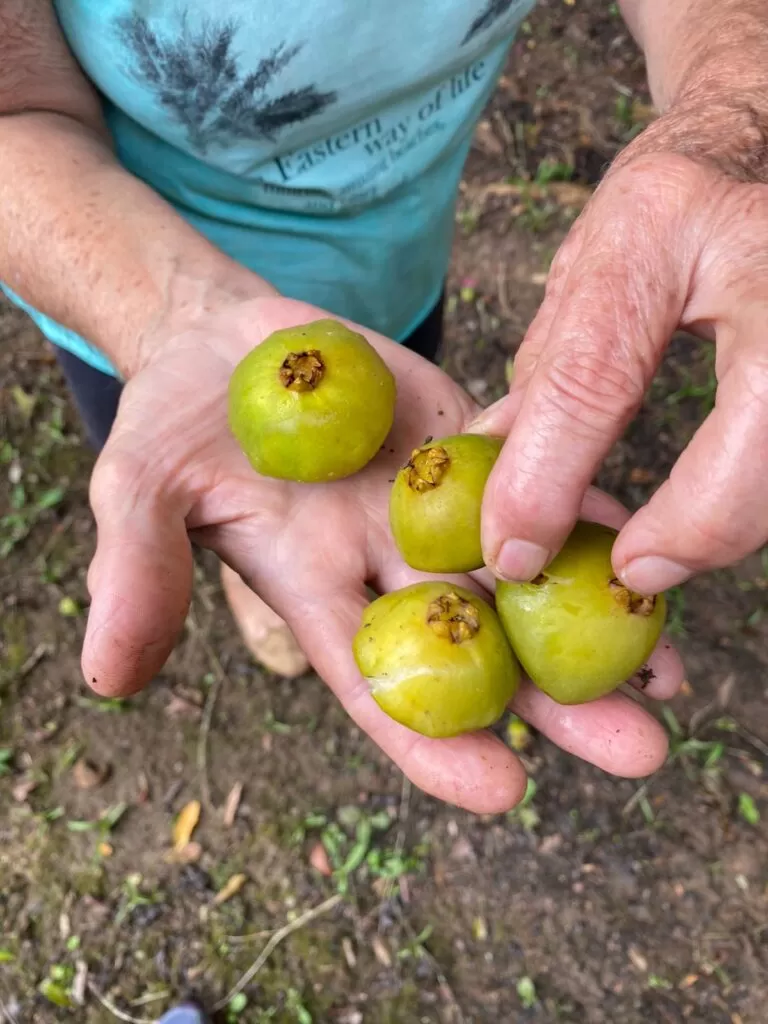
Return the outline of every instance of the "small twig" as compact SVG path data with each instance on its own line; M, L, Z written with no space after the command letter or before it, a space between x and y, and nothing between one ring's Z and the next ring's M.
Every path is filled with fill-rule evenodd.
M128 1024L156 1024L155 1019L141 1018L135 1017L128 1014L116 1007L90 980L87 986L89 990L108 1012L110 1012L115 1018Z
M624 817L628 816L637 804L641 802L643 798L647 796L649 783L645 783L639 786L631 798L627 801L622 810L622 814Z
M264 947L259 956L228 993L213 1008L214 1012L218 1012L228 1006L232 999L244 990L279 945L292 934L333 909L341 903L343 898L340 894L336 894L314 908L310 909L288 924L276 931Z
M511 319L513 314L509 301L507 283L507 265L505 260L501 260L498 266L497 277L497 287L500 310L506 319Z
M398 829L394 849L395 856L399 858L402 854L405 845L406 833L406 827L410 809L410 800L412 787L409 779L403 774L401 789L401 796L398 817ZM383 898L385 902L391 900L396 880L390 877L385 888Z
M49 643L42 642L36 646L34 650L17 671L16 676L17 681L21 682L31 673L42 660L53 652L53 648Z
M208 810L214 809L211 794L208 770L208 739L211 727L214 708L219 694L224 683L230 681L218 657L207 639L203 634L194 618L190 616L189 623L197 639L203 648L214 671L214 681L209 690L204 707L198 736L197 753L197 766L200 780L203 802Z
M734 718L737 733L754 746L759 752L768 758L768 745L763 740L741 724L738 720Z
M567 206L584 207L592 195L593 189L588 186L570 182L551 182L546 185L525 182L521 183L495 182L490 184L467 190L467 195L481 205L488 196L506 197L516 199L529 198L536 201L551 199L560 204Z
M0 998L0 1012L3 1016L3 1019L7 1021L7 1024L19 1024L18 1020L11 1011Z

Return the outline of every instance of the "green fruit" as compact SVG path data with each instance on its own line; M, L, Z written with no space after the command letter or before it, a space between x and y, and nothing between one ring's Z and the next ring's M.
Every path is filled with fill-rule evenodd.
M368 606L352 647L360 673L367 679L374 699L389 716L413 730L429 737L447 737L488 727L500 717L519 686L520 671L500 623L490 605L469 591L445 582L419 583L381 597Z
M575 704L591 701L613 690L640 669L656 645L664 625L667 605L663 596L647 597L631 592L618 581L612 569L611 554L616 532L598 524L579 522L560 552L539 576L530 582L519 584L499 582L496 592L496 606L509 639L526 673L537 686L560 704Z
M229 384L229 427L255 470L266 476L303 482L321 482L343 478L360 470L377 454L393 423L396 392L395 379L382 359L365 338L333 320L322 320L301 326L277 331L254 349L236 366Z
M390 524L397 547L408 565L422 571L438 573L466 572L481 568L484 563L480 538L481 507L485 484L503 445L502 439L472 434L463 434L428 442L412 452L409 462L398 472L390 496Z

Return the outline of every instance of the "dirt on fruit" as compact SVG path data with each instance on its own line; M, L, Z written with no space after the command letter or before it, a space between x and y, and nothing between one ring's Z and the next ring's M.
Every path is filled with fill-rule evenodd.
M518 811L479 819L413 791L312 675L293 683L259 672L248 658L225 609L213 559L198 558L193 608L176 653L149 691L127 702L97 700L80 679L79 656L88 601L85 574L96 540L86 492L92 463L50 351L24 316L4 305L0 320L0 1017L10 1024L150 1022L183 994L199 994L223 1024L701 1024L764 1024L768 986L768 551L670 592L669 627L686 660L688 683L665 710L648 701L671 735L668 763L650 780L620 780L578 762L514 719L500 723L499 732L520 751L533 781ZM603 0L545 0L521 30L507 70L476 134L463 185L447 308L446 368L484 405L504 393L511 358L537 308L552 255L610 159L651 117L642 64L614 5ZM681 334L674 341L641 412L605 462L599 483L633 508L648 500L714 404L712 347ZM270 943L272 950L241 991L229 996ZM173 825L191 825L196 800L200 819L186 838Z

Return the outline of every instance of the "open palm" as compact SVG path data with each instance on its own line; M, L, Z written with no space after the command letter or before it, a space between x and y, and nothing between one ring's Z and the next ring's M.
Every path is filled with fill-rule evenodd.
M229 434L226 417L228 379L237 362L272 331L328 315L308 305L273 297L210 314L203 323L168 342L125 387L113 433L95 468L90 495L98 526L98 548L88 576L92 599L83 655L83 669L89 683L101 694L125 695L139 690L161 669L183 627L192 588L192 541L216 551L290 626L311 662L353 718L417 785L436 796L480 813L510 809L525 791L525 772L516 757L489 732L440 741L423 738L386 717L372 700L352 658L351 643L367 601L366 584L383 593L425 577L403 564L388 531L387 512L390 482L412 448L428 437L460 432L478 412L472 400L439 369L400 346L366 331L398 380L396 422L384 450L358 475L332 484L304 485L257 477ZM639 777L655 769L666 755L664 733L652 718L628 697L617 693L587 706L562 708L528 684L522 688L514 707L560 746L616 774ZM675 653L663 646L655 654L655 678L648 689L656 696L669 696L680 683L681 669ZM592 491L582 514L619 526L625 514L611 499ZM474 587L493 587L491 576L479 572L474 580L455 578Z

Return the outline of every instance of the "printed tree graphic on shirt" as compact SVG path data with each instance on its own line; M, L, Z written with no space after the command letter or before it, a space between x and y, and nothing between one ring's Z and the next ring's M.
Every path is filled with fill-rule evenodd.
M462 46L480 33L491 27L495 22L506 14L517 2L517 0L488 0L484 11L474 20L462 42Z
M301 50L301 46L288 47L284 42L259 61L254 70L247 72L241 68L238 55L233 48L237 27L235 22L207 22L194 31L189 27L186 17L182 18L179 33L172 39L162 38L152 30L146 18L135 14L118 20L117 27L122 41L130 51L135 62L131 72L136 80L152 88L163 108L185 128L190 145L204 155L212 145L224 146L243 140L274 140L284 128L307 120L321 113L338 98L336 92L320 92L313 84L277 95L270 91L275 81Z

